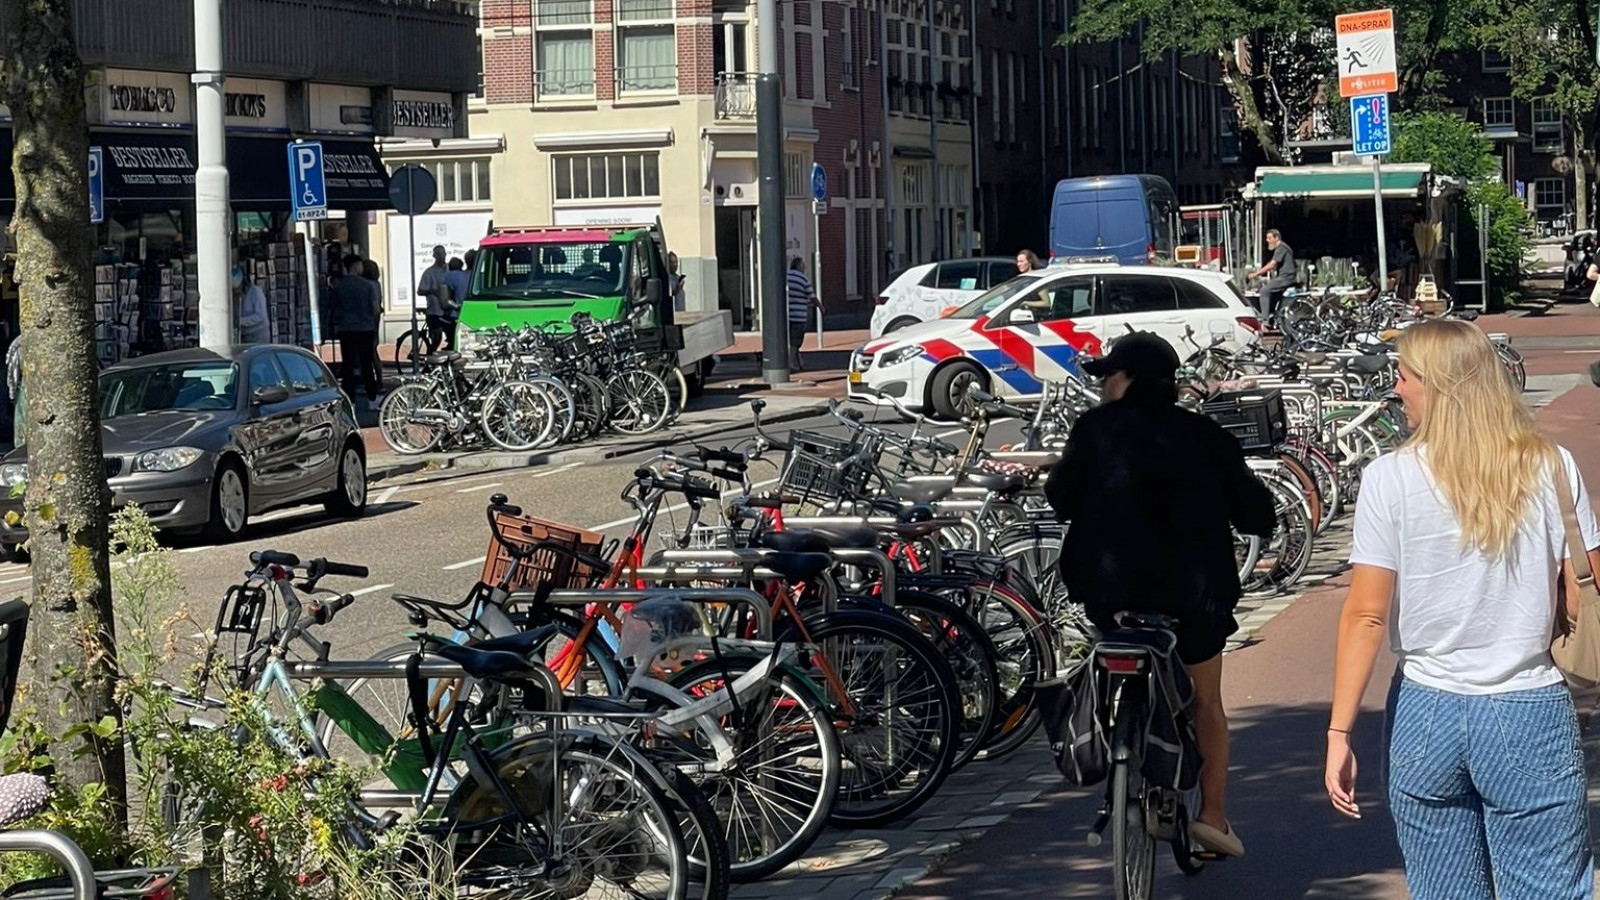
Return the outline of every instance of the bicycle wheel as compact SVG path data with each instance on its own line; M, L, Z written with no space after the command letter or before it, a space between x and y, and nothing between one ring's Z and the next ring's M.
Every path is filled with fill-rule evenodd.
M805 627L817 649L810 656L806 674L814 683L828 686L827 698L837 725L844 762L840 790L829 821L842 826L877 827L902 819L929 800L948 776L957 751L960 723L960 708L955 676L946 660L916 628L891 613L860 609L848 609L806 617ZM825 660L839 681L829 680L818 664ZM849 702L848 710L840 701L840 689Z
M1299 485L1300 491L1306 500L1311 526L1314 532L1321 532L1324 516L1324 503L1316 481L1306 466L1292 453L1281 451L1276 458L1281 468Z
M397 340L395 346L395 361L397 368L402 371L413 364L413 360L426 356L426 344L427 336L425 331L408 329Z
M668 390L670 403L667 423L674 421L681 415L689 398L689 389L688 382L681 369L671 357L658 362L651 369L652 373L662 380Z
M1251 578L1243 588L1248 592L1257 592L1269 589L1284 590L1296 583L1304 574L1309 564L1314 538L1303 495L1297 483L1290 483L1287 476L1272 472L1256 473L1274 496L1277 520L1272 538L1262 546L1255 577Z
M1049 634L1054 643L1053 656L1057 665L1082 657L1088 646L1093 630L1082 605L1071 602L1057 564L1065 529L1056 527L1050 530L1041 529L1039 537L1023 537L999 544L997 553L1006 560L1008 572L1015 572L1036 584L1042 612L1049 622Z
M655 783L660 773L646 774L647 766L618 744L569 733L555 736L535 735L505 746L488 757L490 776L473 767L449 797L438 824L451 841L456 867L454 884L476 896L507 900L530 897L570 897L663 900L687 900L689 873L688 854L673 802Z
M658 376L639 368L614 375L605 383L611 415L610 424L620 432L631 435L647 434L664 426L670 413L671 400L668 388Z
M417 382L397 386L381 403L378 416L380 433L391 449L400 454L410 455L428 452L439 445L446 433L445 427L437 423L419 421L416 416L417 411L427 409L442 410L443 405L428 386Z
M731 889L729 848L721 821L700 787L686 774L669 766L663 766L662 771L668 796L677 812L689 864L687 900L726 900Z
M571 437L577 424L575 396L565 382L553 375L529 375L525 380L546 393L551 403L554 419L548 441L549 445L559 444Z
M609 417L608 398L604 383L589 374L576 373L567 380L573 394L575 421L571 440L580 441L592 436L604 429Z
M1146 826L1143 799L1143 781L1136 760L1125 760L1113 763L1110 782L1113 867L1116 900L1148 900L1153 890L1155 854L1155 841Z
M485 433L497 447L510 452L523 452L546 446L556 423L556 412L549 394L538 386L524 381L509 381L492 388L484 398L480 412L481 423Z
M911 623L938 649L952 668L960 697L962 717L956 756L952 763L952 771L962 768L979 753L995 727L1000 698L996 648L985 628L966 610L943 598L918 591L902 589L896 593L894 611Z
M978 582L968 592L970 610L987 631L996 648L1000 695L994 728L977 757L982 760L998 759L1020 749L1043 721L1035 709L1035 687L1040 681L1055 676L1056 665L1049 624L1045 616L1004 585L991 582Z
M842 757L838 735L814 685L794 673L779 671L761 691L739 699L742 722L729 715L720 723L736 749L734 759L718 767L704 765L713 755L701 734L690 757L664 756L674 764L689 764L700 776L700 789L723 824L732 879L743 883L768 877L802 856L810 848L826 823L837 796L842 772ZM692 697L703 697L722 689L727 676L737 677L750 669L751 659L727 659L698 662L675 675L671 683Z

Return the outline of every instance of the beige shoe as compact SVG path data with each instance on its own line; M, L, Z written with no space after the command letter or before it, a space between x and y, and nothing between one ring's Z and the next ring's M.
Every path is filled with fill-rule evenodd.
M1202 847L1214 853L1236 858L1245 856L1245 847L1229 824L1225 832L1203 823L1196 821L1189 824L1190 837Z

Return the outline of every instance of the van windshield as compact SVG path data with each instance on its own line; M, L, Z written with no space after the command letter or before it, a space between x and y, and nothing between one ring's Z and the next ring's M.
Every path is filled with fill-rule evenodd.
M475 268L469 299L588 299L623 296L627 273L625 244L617 242L549 242L521 245L502 245L483 248Z
M1005 303L1015 297L1026 293L1035 286L1038 279L1034 277L1023 276L1014 278L979 296L950 314L945 318L962 319L975 319L991 313Z

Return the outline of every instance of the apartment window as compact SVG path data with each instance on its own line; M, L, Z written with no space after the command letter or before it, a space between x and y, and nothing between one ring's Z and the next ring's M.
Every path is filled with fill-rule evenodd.
M660 193L659 156L657 152L638 152L586 154L553 157L555 200L636 199L658 197Z
M675 91L677 82L676 36L673 21L675 14L673 0L616 0L617 32L617 86L619 93Z
M997 50L993 50L990 69L992 86L990 106L991 110L994 141L998 143L1003 138L1001 106L1002 102L1001 88L1001 53Z
M1050 136L1048 146L1056 146L1060 144L1062 135L1060 114L1061 62L1052 58L1048 64L1048 81L1045 101L1047 105ZM1052 9L1057 8L1052 3Z
M841 49L841 76L840 87L846 89L859 89L859 76L855 45L856 35L860 33L859 17L860 9L853 7L844 10L841 20L839 40Z
M1078 115L1077 128L1078 145L1080 149L1087 149L1089 145L1088 141L1090 116L1089 109L1090 102L1088 70L1080 64L1076 68L1077 106Z
M810 165L804 153L785 153L783 174L785 197L791 199L810 199Z
M1237 111L1230 107L1219 111L1219 125L1218 156L1223 163L1234 163L1239 161L1241 153L1241 144L1238 123Z
M1533 136L1533 149L1537 152L1560 153L1564 148L1564 129L1562 117L1559 107L1551 100L1541 98L1533 101L1532 106Z
M1507 72L1510 68L1509 60L1496 48L1482 50L1481 57L1481 71L1486 73L1499 72Z
M1540 218L1548 218L1557 217L1565 213L1566 201L1566 181L1561 178L1543 178L1534 181L1534 197L1536 210Z
M1017 70L1019 66L1019 61L1015 54L1008 54L1008 64L1006 68L1007 82L1007 95L1008 113L1006 117L1005 139L1009 142L1016 142L1016 129L1019 106L1018 102L1019 94L1017 79Z
M1503 130L1515 128L1515 112L1513 99L1509 97L1486 98L1483 102L1483 122L1485 129L1499 129Z
M492 199L490 181L490 160L486 158L463 158L459 159L422 160L417 163L427 169L436 177L439 204L458 203L462 204L489 203Z
M593 96L595 91L592 5L590 0L538 0L536 14L536 89L539 97L578 97Z

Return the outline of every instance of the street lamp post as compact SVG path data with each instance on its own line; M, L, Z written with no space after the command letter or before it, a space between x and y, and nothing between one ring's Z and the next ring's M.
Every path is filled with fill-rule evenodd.
M195 38L195 73L190 77L196 88L196 131L198 156L196 174L196 246L199 295L199 340L202 348L226 347L234 342L230 259L229 176L226 167L222 0L194 0Z

